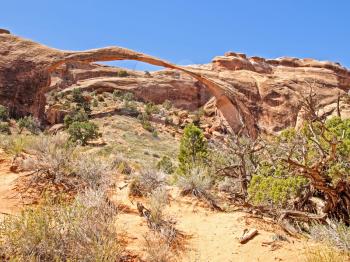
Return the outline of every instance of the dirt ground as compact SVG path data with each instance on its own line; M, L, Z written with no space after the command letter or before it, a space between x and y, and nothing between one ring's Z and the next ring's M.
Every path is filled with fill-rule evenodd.
M165 209L165 214L177 221L176 227L187 236L186 249L178 259L180 261L216 262L227 261L304 261L305 248L308 244L305 239L300 240L287 236L287 241L277 241L273 242L273 238L276 234L285 235L277 226L242 212L216 212L204 207L200 201L190 197L180 197L174 188L169 189L171 197L170 205ZM141 258L145 258L144 245L144 236L149 232L144 218L139 216L136 206L137 200L129 199L127 183L123 180L117 183L113 198L121 209L116 222L125 235L128 241L127 249ZM0 153L0 216L7 214L13 214L19 211L23 202L15 190L16 180L22 175L10 172L11 161L4 154ZM257 236L245 244L240 244L238 240L245 229L256 228L259 232Z
M253 217L249 214L242 212L215 212L205 207L196 199L189 197L180 197L174 188L170 189L171 199L170 206L166 208L165 213L171 218L177 220L176 228L188 236L186 251L180 256L179 261L204 262L240 261L244 262L257 261L303 261L306 248L309 244L306 239L298 239L287 236L278 226ZM128 247L130 251L144 258L144 250L141 248L144 242L144 238L148 231L147 224L144 218L139 216L137 212L136 204L138 200L130 200L128 196L128 189L125 182L121 182L121 186L116 188L116 192L114 199L121 207L121 212L118 216L118 226L123 229L128 237L129 243ZM243 234L244 229L250 229L254 228L258 230L258 235L246 244L240 244L238 240ZM273 241L276 234L286 236L286 241Z

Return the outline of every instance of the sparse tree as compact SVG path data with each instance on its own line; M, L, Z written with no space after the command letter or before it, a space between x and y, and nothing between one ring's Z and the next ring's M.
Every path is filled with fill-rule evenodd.
M82 145L86 145L89 140L94 139L99 137L98 128L99 127L95 124L90 122L74 122L69 126L68 130L69 136L70 134L69 140L73 142L77 142L80 141Z
M208 155L208 149L207 142L201 129L200 129L193 124L190 124L185 127L183 136L180 143L180 151L178 156L179 164L179 170L181 175L187 175L194 166L202 165L206 162Z

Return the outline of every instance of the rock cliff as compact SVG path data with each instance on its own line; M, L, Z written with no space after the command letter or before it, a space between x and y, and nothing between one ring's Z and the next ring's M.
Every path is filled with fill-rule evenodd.
M301 97L309 93L311 87L324 114L333 114L336 109L338 96L350 92L350 72L337 63L319 61L311 59L284 58L268 59L257 57L248 57L243 54L229 52L222 56L215 57L210 64L199 66L178 66L157 58L120 47L109 47L78 52L57 50L13 35L5 30L0 30L0 103L9 107L10 113L14 116L32 114L44 122L47 121L46 94L53 90L67 90L78 87L89 90L111 91L115 89L131 90L139 99L160 103L167 99L172 101L176 106L193 109L205 104L212 95L216 98L216 107L234 131L238 130L244 125L251 136L256 137L259 132L277 132L289 126L295 126L302 120ZM143 72L129 71L128 77L118 77L119 68L104 66L92 63L99 61L111 61L114 60L134 60L168 68L148 75ZM341 101L340 108L343 116L350 116L348 101Z

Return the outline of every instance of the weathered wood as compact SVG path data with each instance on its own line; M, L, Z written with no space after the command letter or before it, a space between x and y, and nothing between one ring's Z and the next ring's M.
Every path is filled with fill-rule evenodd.
M243 244L247 243L248 241L252 239L258 234L258 230L257 229L253 229L247 230L249 229L245 229L242 236L239 240L240 243Z

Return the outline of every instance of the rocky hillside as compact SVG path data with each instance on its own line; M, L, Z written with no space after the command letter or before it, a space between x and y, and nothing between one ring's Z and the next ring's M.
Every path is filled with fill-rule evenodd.
M289 58L267 59L230 52L214 58L211 63L200 66L178 66L157 58L123 48L113 47L78 52L57 50L13 35L5 30L0 30L0 104L7 106L14 117L32 114L41 120L43 124L52 124L62 121L64 113L60 107L52 103L48 105L47 98L53 92L66 92L77 87L88 91L109 92L116 90L129 90L140 100L161 103L169 99L175 106L192 110L203 106L213 95L216 99L217 114L223 117L234 131L238 131L244 124L250 136L255 137L260 132L275 133L289 126L296 126L304 116L301 109L302 97L307 95L312 91L319 102L322 114L330 115L337 113L338 97L350 91L350 71L336 63L305 59ZM126 71L117 68L93 64L94 61L136 60L168 68L164 70L150 73L146 72ZM350 115L349 103L340 99L339 110L343 117Z

